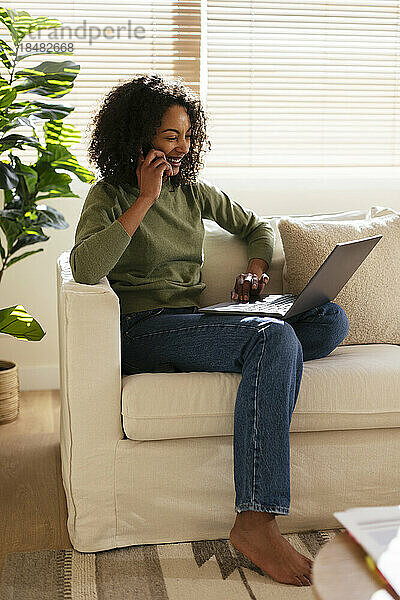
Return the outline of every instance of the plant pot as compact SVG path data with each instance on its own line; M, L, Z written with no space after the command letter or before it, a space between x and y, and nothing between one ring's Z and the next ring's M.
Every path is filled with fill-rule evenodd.
M9 423L17 419L19 412L19 382L17 365L13 362L4 360L0 360L0 424Z

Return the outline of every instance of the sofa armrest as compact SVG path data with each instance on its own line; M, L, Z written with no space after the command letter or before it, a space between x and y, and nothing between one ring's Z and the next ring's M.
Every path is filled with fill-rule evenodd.
M123 436L121 425L121 358L120 335L120 310L119 299L105 277L96 285L81 284L74 281L69 264L69 252L64 252L57 260L58 313L59 339L60 383L62 396L73 413L77 434L82 434L88 444L91 439L91 445L112 443Z
M57 292L61 411L60 434L63 482L68 504L68 527L71 535L74 531L76 519L85 519L76 503L75 498L86 498L84 511L97 510L98 494L102 496L102 506L108 505L114 513L114 484L115 452L118 441L124 437L121 419L121 359L120 336L120 310L119 299L105 277L96 285L81 284L74 281L69 262L69 252L65 252L57 258ZM110 532L113 526L110 522Z

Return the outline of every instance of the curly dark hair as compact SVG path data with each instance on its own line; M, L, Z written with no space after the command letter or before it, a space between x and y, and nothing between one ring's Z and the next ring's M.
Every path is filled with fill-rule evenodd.
M144 144L149 144L159 126L166 110L173 105L181 105L186 109L191 123L192 131L190 150L183 159L178 174L169 178L174 188L184 183L196 182L198 172L203 167L202 154L212 147L206 131L208 117L197 95L184 84L181 77L170 79L159 73L135 75L130 81L115 85L103 99L100 109L89 124L93 129L88 149L89 162L97 167L105 180L115 185L123 183L138 185L136 170L140 148Z

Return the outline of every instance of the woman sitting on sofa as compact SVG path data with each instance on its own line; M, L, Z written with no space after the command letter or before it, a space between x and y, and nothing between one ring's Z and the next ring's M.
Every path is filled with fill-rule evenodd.
M256 300L268 282L267 272L271 263L274 241L273 229L252 211L244 208L199 175L202 153L211 147L206 132L206 115L198 98L179 78L171 80L157 73L135 77L114 87L107 95L93 121L94 126L89 147L90 160L102 175L90 188L80 216L70 260L73 276L77 282L95 284L106 275L121 303L121 357L124 374L170 370L181 372L205 371L238 372L242 374L235 405L234 428L234 470L236 519L230 534L231 543L255 564L279 582L301 586L311 584L312 561L295 550L280 533L274 515L289 515L290 493L290 464L289 427L299 391L304 361L328 356L347 335L349 322L341 306L330 302L284 321L270 317L199 313L200 295L205 287L201 280L204 229L202 219L210 219L247 242L249 262L246 271L238 274L233 284L232 299L244 302Z

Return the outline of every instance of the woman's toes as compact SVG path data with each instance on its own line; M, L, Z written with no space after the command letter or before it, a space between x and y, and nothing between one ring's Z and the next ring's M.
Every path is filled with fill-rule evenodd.
M307 576L304 574L296 576L296 580L297 578L300 582L300 585L304 586L308 586L312 584L311 583Z
M299 586L303 586L302 587L306 585L305 582L300 575L296 575L295 577L295 581L296 581L295 585Z
M304 576L312 583L312 574L311 570L309 570L304 572Z

